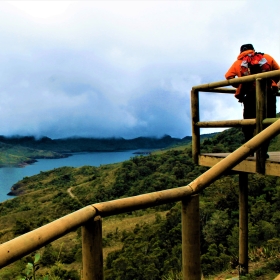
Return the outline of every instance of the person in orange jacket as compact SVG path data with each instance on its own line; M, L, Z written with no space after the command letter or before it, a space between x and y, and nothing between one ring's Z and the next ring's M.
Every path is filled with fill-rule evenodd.
M255 52L254 48L252 44L246 44L241 46L240 50L240 54L238 55L237 59L232 65L226 73L225 76L226 79L231 79L236 77L241 77L241 64L243 60L243 58L249 54L254 54ZM263 54L263 56L267 61L271 68L271 70L279 70L280 68L277 62L271 56L267 54ZM238 100L242 96L238 96L240 95L241 85L237 87L237 90L235 96ZM277 87L277 83L280 79L276 80L272 80L272 85L273 87Z
M235 96L238 100L244 104L243 118L246 119L256 118L256 99L255 88L254 83L248 83L244 84L240 84L237 88ZM245 44L240 47L240 53L235 61L226 73L225 76L226 79L231 79L242 76L241 67L242 62L245 56L248 56L248 54L254 55L255 51L252 44ZM274 78L269 85L267 89L267 118L276 118L276 94L278 91L277 83L279 79ZM266 60L270 67L270 70L280 70L278 63L271 56L267 54L263 54L263 56ZM250 127L243 127L243 131L244 135L246 141L250 140L253 136L254 132L254 128Z

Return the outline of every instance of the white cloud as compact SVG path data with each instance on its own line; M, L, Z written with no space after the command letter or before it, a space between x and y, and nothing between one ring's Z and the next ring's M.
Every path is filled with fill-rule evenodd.
M35 2L37 1L10 1L10 5L14 7L25 14L29 15L33 18L44 19L50 19L58 16L62 16L66 11L70 4L66 1L59 1L53 2L41 1Z
M270 11L270 20L263 24L256 15L263 14L263 5L252 5L252 1L211 1L14 1L0 1L0 116L4 124L0 129L0 134L27 134L46 135L50 137L62 137L74 135L135 137L143 135L153 135L158 136L169 134L175 137L183 137L191 134L190 119L190 91L192 86L224 79L224 74L238 55L240 45L250 42L254 44L256 49L270 54L280 63L279 33L275 27L279 25L278 11L280 4L274 2L274 9ZM242 118L242 108L234 97L220 94L201 94L201 117L207 119L231 119Z

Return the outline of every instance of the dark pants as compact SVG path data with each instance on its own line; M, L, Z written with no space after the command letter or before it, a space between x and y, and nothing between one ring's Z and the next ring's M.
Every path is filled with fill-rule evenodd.
M243 99L244 109L243 114L243 118L245 119L249 119L256 118L256 97L255 88L248 90L247 91L247 92ZM277 92L277 89L271 88L270 87L267 91L267 103L266 114L266 118L275 118L276 116L276 94L275 89ZM248 126L244 126L242 129L245 138L245 142L246 142L251 139L254 135L254 127ZM266 151L268 148L269 142L265 144L267 145Z

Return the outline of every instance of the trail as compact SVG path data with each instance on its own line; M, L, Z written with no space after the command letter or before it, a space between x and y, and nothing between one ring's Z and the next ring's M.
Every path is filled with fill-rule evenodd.
M72 193L72 187L71 187L67 189L67 191L70 196L71 197L78 200L76 196Z

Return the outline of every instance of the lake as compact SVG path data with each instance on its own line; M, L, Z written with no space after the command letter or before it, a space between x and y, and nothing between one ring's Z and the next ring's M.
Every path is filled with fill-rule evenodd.
M9 193L12 186L13 185L25 177L35 175L43 171L47 171L56 168L65 166L78 167L86 165L95 166L97 167L101 165L121 162L129 159L135 156L134 151L123 151L121 152L103 152L81 153L77 153L72 155L67 158L57 159L38 159L38 162L26 166L22 168L16 167L10 167L0 168L0 202L13 198L12 196L8 196L7 193Z

